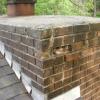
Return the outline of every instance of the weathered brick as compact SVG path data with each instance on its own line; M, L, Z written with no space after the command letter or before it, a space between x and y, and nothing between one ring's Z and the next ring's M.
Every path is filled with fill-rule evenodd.
M54 84L52 84L44 88L44 93L49 93L54 90Z
M42 68L48 68L53 66L53 59L47 59L42 61L37 59L36 60L36 65Z
M23 68L21 68L23 73L24 73L35 81L36 81L37 75L33 73L31 72L33 71L29 71L29 70L22 67Z
M55 90L60 88L61 86L62 88L62 81L58 81L60 82L56 82L54 85L54 88Z
M5 31L4 31L3 30L1 34L2 36L3 37L4 37L8 39L11 39L11 34L13 33Z
M51 29L44 29L46 30L42 29L35 29L27 28L26 30L29 36L37 39L46 39L51 37L52 31Z
M68 35L73 33L73 27L71 26L66 26L68 27L63 27L55 28L54 31L54 35L55 37L59 36Z
M77 42L71 45L72 47L73 52L74 51L78 51L79 50L84 49L85 45L84 47L84 42L82 41L78 42Z
M30 64L28 64L28 66L29 70L38 75L42 77L44 76L43 71L41 69L34 65Z
M48 97L50 99L59 95L63 93L64 91L64 89L62 88L59 89L54 91L49 94Z
M36 59L34 57L27 54L23 54L23 59L35 65L36 63Z
M3 30L8 32L15 33L15 26L9 25L0 25L0 30Z
M21 65L27 69L29 69L28 66L28 62L24 61L26 60L20 59L21 61Z
M54 82L61 80L63 78L63 74L61 73L60 73L53 75L52 78Z
M35 54L35 50L33 48L29 47L28 48L28 54L32 56L36 55Z
M46 86L53 83L51 78L50 77L44 78L40 78L42 77L37 76L37 82L42 85L45 86Z
M90 24L90 29L94 31L100 31L100 23L93 23L95 24Z
M13 53L14 52L12 47L10 47L10 46L5 44L5 49L11 53Z
M53 72L54 74L62 72L64 64L60 64L62 65L55 65L53 68Z
M74 42L74 36L72 35L68 35L70 36L64 36L64 43L65 45L69 44L73 44Z
M82 25L75 25L73 29L74 29L74 33L75 33L88 32L89 30L89 25L87 24L88 25L84 24L85 25L80 24Z
M49 77L47 76L53 75L53 67L51 67L47 69L44 69L43 73L44 75L42 76L47 77Z
M62 27L58 27L60 28L55 28L54 31L54 35L55 37L59 36L63 36L66 32L66 28Z
M72 77L70 77L63 80L63 86L66 85L70 84L72 81Z
M63 45L64 45L64 37L56 37L58 38L54 38L53 48L54 46L54 48L59 47Z
M34 42L35 48L41 51L45 51L49 49L50 45L50 40L48 39L46 39L41 41L39 40L35 40Z
M64 78L67 78L72 76L72 70L68 70L64 72Z
M21 58L23 58L23 53L16 49L13 49L13 53L17 56Z
M82 34L76 34L74 37L74 42L78 42L82 41L86 39L86 34L84 33L80 33Z
M65 55L65 61L70 61L75 60L79 60L81 56L81 53L79 52L75 52L77 53L73 53L68 55L69 54Z
M53 64L56 65L63 64L64 62L64 56L59 56L53 59Z
M15 32L16 33L23 35L27 35L26 28L24 27L16 27Z
M27 36L26 37L24 36L21 37L21 42L29 46L33 47L34 45L34 39L31 38Z
M41 33L41 37L39 38L43 39L50 38L52 34L52 29L45 29L47 30L43 30Z
M13 33L15 34L12 34L11 38L12 36L12 40L19 42L21 42L21 35L17 34Z

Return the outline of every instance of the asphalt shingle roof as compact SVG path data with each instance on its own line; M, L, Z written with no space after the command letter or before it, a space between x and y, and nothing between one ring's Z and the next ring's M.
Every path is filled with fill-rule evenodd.
M0 59L0 100L33 100L31 98L24 87L21 81L19 80L18 79L14 72L11 68L10 66L9 68L9 66L5 59Z

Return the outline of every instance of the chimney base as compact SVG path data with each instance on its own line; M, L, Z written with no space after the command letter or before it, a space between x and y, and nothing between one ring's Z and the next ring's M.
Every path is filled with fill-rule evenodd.
M8 4L7 8L7 12L8 16L23 16L34 15L34 8L33 4Z

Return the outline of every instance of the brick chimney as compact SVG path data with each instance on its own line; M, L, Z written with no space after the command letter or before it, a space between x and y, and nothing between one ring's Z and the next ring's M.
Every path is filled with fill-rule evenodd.
M35 0L8 0L7 3L7 12L8 16L23 16L34 15L34 11L35 13L34 8Z

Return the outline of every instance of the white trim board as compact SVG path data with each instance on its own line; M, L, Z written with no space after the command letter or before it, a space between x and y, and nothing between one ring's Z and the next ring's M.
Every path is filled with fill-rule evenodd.
M80 97L80 86L78 86L65 93L59 96L52 99L50 100L75 100Z

